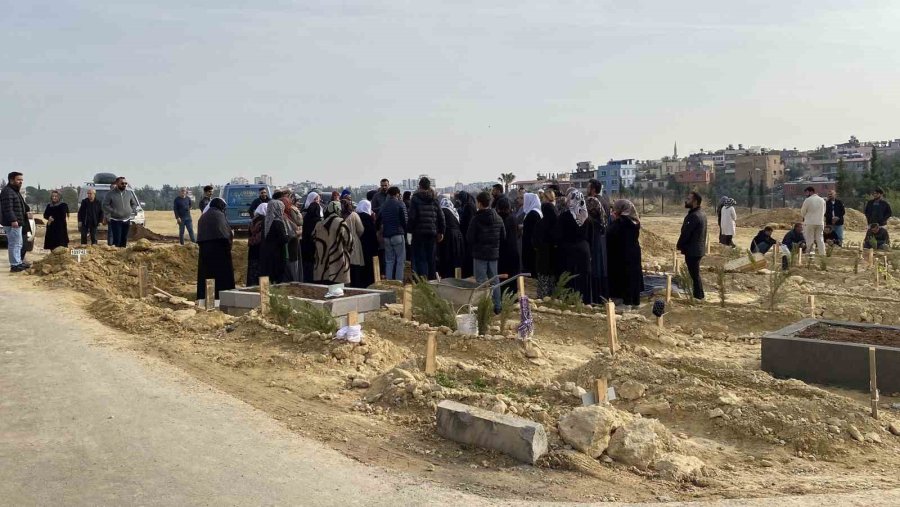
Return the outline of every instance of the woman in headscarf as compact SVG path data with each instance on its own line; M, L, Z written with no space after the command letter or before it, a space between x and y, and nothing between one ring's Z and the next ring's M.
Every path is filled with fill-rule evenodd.
M351 202L342 200L341 205L341 216L350 232L351 247L350 264L351 264L350 273L351 280L350 285L357 288L365 288L372 284L362 285L369 279L362 271L366 264L361 242L362 235L365 233L364 225L359 215L354 209ZM348 210L350 211L345 216L344 213ZM364 278L360 280L360 275Z
M640 223L639 216L632 202L625 199L619 199L614 202L612 208L612 219L607 232L607 241L610 297L622 299L622 305L636 307L640 305L640 295L644 288L641 248L639 240L640 230Z
M289 194L285 194L280 198L285 208L283 218L288 235L287 252L284 281L287 282L302 282L303 280L300 246L303 220L301 215L294 205L294 198Z
M314 280L315 250L316 252L314 237L315 228L323 216L323 209L321 205L321 198L317 192L310 192L307 196L303 209L303 222L304 226L302 231L301 248L301 253L303 269L303 281L310 283Z
M236 288L232 257L232 245L233 235L226 217L226 203L223 199L216 197L211 200L208 211L202 214L198 222L197 242L199 247L199 251L197 275L197 300L206 300L206 280L211 278L215 280L215 299L219 299L219 292Z
M591 286L592 304L603 304L609 296L606 235L608 223L607 209L597 197L588 197L586 201L589 217L587 222L588 232L588 240L591 251L591 267L592 281Z
M246 285L250 287L259 285L260 267L260 252L264 234L265 221L268 205L268 203L261 203L254 212L249 231L248 246L248 255L247 278Z
M68 247L69 241L67 229L67 219L69 216L69 209L67 204L61 200L61 195L59 191L53 190L50 195L51 199L51 203L46 208L43 216L47 222L44 247L45 250L52 250L58 247Z
M449 198L443 197L440 202L441 211L444 215L445 227L444 240L437 245L438 255L438 272L441 278L453 278L457 267L462 269L466 251L466 242L461 230L460 216L453 203Z
M352 213L354 212L352 193L349 189L345 189L340 193L341 213L341 217L345 219Z
M284 203L280 200L273 199L268 204L264 226L263 237L260 254L260 275L269 277L270 283L275 284L287 281L286 267L287 263L287 245L290 239L287 225L284 219Z
M458 212L461 234L465 240L469 226L477 211L474 197L469 193L465 191L461 191L456 194L456 199L458 202ZM462 274L463 278L470 278L473 274L473 262L470 248L464 239L464 252L462 262L461 260Z
M519 250L518 228L516 222L515 216L512 211L512 205L509 197L500 197L497 203L497 212L502 220L504 225L505 233L505 239L500 242L498 265L497 273L501 274L505 274L511 277L518 275L521 271L521 260Z
M358 287L363 288L367 288L375 283L374 270L374 257L378 255L378 249L379 245L377 235L377 230L374 219L370 200L362 200L357 205L355 213L359 218L363 228L363 233L360 238L360 242L364 264L361 266L353 266L351 269L356 271L356 273L351 272L351 278Z
M585 225L588 218L588 212L583 194L575 188L570 188L566 197L567 209L558 218L558 222L555 231L558 244L558 252L559 272L568 274L574 277L568 282L568 287L580 293L585 304L590 304L592 300L591 287L591 266L590 247L588 241L588 229Z
M736 203L734 199L724 196L720 201L719 213L718 214L720 231L719 240L721 244L736 248L733 240L736 230L736 211L734 207Z
M525 215L523 224L522 239L521 246L522 270L533 278L537 278L535 256L535 232L543 217L543 213L541 209L541 204L537 194L527 192L524 196L523 210Z
M551 296L557 280L556 241L554 232L557 225L556 198L554 190L547 189L544 193L541 207L542 219L538 222L534 232L533 243L535 250L535 269L538 282L538 298Z
M341 208L339 202L333 201L326 207L324 219L317 224L314 232L315 248L315 261L314 280L318 283L325 284L350 283L350 258L353 245L349 228L340 215Z

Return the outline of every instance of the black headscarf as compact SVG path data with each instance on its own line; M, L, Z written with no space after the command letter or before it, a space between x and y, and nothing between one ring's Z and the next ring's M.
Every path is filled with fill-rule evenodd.
M223 239L231 239L231 230L227 220L225 212L227 205L223 199L216 197L210 202L208 211L202 214L198 222L197 242L211 241Z

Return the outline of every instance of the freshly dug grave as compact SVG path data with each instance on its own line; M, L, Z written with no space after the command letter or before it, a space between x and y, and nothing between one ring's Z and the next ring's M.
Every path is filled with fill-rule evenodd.
M640 242L642 255L646 257L665 258L671 257L672 253L675 248L674 244L658 235L646 228L641 228L639 240Z
M739 216L737 223L738 227L743 227L762 228L766 226L771 226L777 229L782 229L787 230L793 227L793 223L803 222L803 218L800 214L799 209L791 208L777 208L771 209L761 210L745 216ZM865 215L858 210L847 208L845 216L845 229L852 231L865 231L867 227Z
M900 347L900 330L889 328L868 328L822 323L818 323L804 329L796 334L797 337L814 339L826 341L895 347Z
M274 290L283 295L300 298L316 300L326 300L325 296L328 291L328 286L314 286L304 285L286 284L272 287ZM344 288L342 297L346 297L364 295L370 294L370 293L348 288ZM259 288L249 288L249 292L258 292ZM327 299L340 299L340 297L335 297Z

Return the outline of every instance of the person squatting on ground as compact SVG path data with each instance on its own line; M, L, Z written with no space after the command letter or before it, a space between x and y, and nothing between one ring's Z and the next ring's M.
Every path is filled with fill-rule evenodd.
M808 186L805 190L806 198L801 207L800 213L803 218L805 240L810 250L810 255L817 253L820 255L825 255L824 231L826 204L824 199L817 195L814 187Z
M27 215L30 209L21 194L23 183L23 174L19 172L10 172L7 177L7 184L0 192L0 223L4 228L7 239L7 246L10 268L10 272L21 272L32 266L23 260L24 245L25 239L32 233Z
M132 217L138 212L139 204L133 192L127 189L127 182L125 177L119 176L104 198L102 207L108 226L108 233L111 245L120 248L126 247Z
M872 223L867 230L863 244L864 249L872 249L873 247L878 250L890 250L891 246L888 232L886 228L877 223Z
M702 197L699 193L691 191L688 195L684 204L688 211L683 223L680 235L677 244L677 249L685 256L685 263L691 277L693 286L693 295L695 299L701 300L705 298L700 271L700 262L706 251L707 219L701 208L702 202Z
M83 199L78 209L77 217L78 227L81 237L81 245L86 245L89 237L91 245L97 245L97 231L99 226L103 221L104 217L101 203L96 198L96 190L92 188L87 190L87 197Z
M44 249L51 251L59 246L68 247L69 241L67 226L67 220L70 215L68 205L61 200L61 195L59 191L53 190L50 195L52 201L46 208L43 215L46 222L46 227Z
M491 208L491 195L486 192L481 192L476 199L478 209L468 230L466 239L473 255L473 270L477 283L482 284L490 280L494 286L497 282L498 271L497 269L500 250L500 244L505 238L505 228L502 220L495 210ZM500 313L501 307L501 298L499 289L495 288L492 292L495 313Z
M205 300L207 295L206 288L206 280L211 278L215 280L215 299L219 299L219 292L235 289L235 281L232 256L232 249L233 235L226 216L226 202L220 198L215 198L210 201L208 212L202 214L198 222L198 230L197 239L199 250L197 276L197 300Z
M190 242L196 242L192 220L191 212L192 206L192 201L188 195L187 188L181 188L179 192L179 196L175 198L173 205L174 215L179 228L179 243L184 246L184 239L185 229L189 234Z

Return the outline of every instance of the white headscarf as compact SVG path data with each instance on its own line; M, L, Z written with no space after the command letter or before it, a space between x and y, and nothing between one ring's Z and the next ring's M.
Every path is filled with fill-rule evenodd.
M440 207L443 209L449 209L454 216L458 222L460 219L459 214L454 205L452 201L447 197L443 197L440 202Z
M360 201L356 206L355 212L359 213L363 213L371 215L372 211L371 202L365 199Z
M566 200L569 212L572 214L579 226L583 225L589 216L586 205L586 202L582 193L578 190L574 188L570 188L567 193Z
M316 192L310 192L307 196L304 206L304 210L308 209L313 202L318 198L319 198L319 194Z
M265 217L267 215L268 203L261 203L256 209L254 212L255 215L261 216Z
M543 215L541 208L541 204L540 199L537 194L533 193L526 193L524 196L523 210L526 216L532 211L536 211L542 219Z

